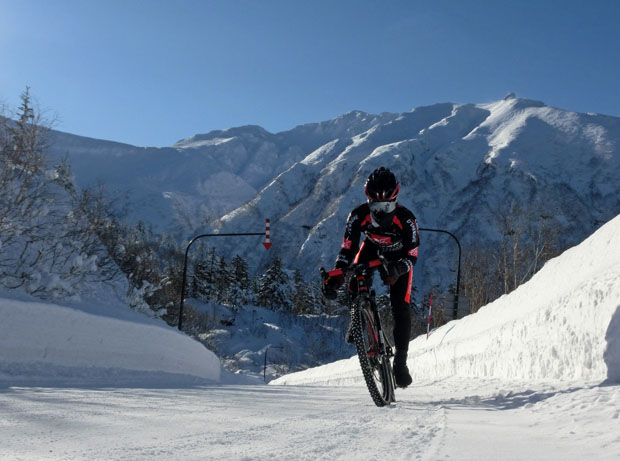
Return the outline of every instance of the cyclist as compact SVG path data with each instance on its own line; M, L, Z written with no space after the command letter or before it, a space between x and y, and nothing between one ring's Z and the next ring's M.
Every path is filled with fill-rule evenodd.
M365 184L365 191L367 202L356 207L348 216L343 242L334 268L344 268L354 263L366 263L382 255L387 262L387 269L380 267L379 272L384 283L390 287L390 300L394 322L393 335L396 349L393 368L396 385L400 387L407 387L412 381L406 362L411 327L410 312L410 302L413 267L417 261L419 240L416 219L411 211L397 203L399 184L394 175L389 169L382 167L372 172ZM344 281L344 276L337 276L326 279L322 287L323 295L328 299L336 299L336 291ZM348 343L353 343L350 325L346 339ZM360 247L359 243L362 232L365 236Z

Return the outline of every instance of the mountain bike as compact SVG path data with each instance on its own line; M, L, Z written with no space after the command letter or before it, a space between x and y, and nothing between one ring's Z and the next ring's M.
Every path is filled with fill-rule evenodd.
M378 259L365 264L355 264L347 268L333 270L328 272L321 268L321 275L325 281L330 277L344 275L347 291L347 302L352 318L352 333L360 364L367 387L374 402L379 407L387 405L395 401L394 389L395 385L392 367L390 360L393 356L393 348L383 331L376 303L374 297L374 291L369 288L371 272L372 268L384 265L384 261Z

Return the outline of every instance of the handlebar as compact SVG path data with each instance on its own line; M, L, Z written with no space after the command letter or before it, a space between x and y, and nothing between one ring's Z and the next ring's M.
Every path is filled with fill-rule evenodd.
M374 260L369 261L367 264L355 264L350 266L346 268L339 268L328 271L325 271L322 267L320 270L323 280L327 280L329 278L342 275L345 276L360 266L365 266L369 268L380 266L384 266L388 265L383 256L379 256L379 258Z

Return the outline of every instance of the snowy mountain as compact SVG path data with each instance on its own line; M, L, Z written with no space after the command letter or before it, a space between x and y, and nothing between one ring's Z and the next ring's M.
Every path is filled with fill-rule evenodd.
M102 183L119 197L129 199L130 217L132 221L143 220L161 231L171 231L185 238L208 226L209 222L242 205L251 199L280 173L322 145L336 138L353 136L370 128L385 118L352 112L331 121L302 126L287 132L272 134L257 126L248 126L194 136L180 141L173 146L164 148L140 147L82 137L56 131L52 132L50 139L50 152L55 160L68 157L77 185L83 188Z
M259 232L266 217L271 218L273 247L269 253L261 251L254 239L220 241L219 250L229 257L242 253L255 269L277 254L308 276L315 276L318 266L331 266L339 246L347 213L363 199L363 183L373 168L383 165L395 171L401 183L400 202L414 211L421 227L446 229L457 235L465 246L498 237L497 217L511 203L518 203L537 219L548 219L558 228L563 245L573 245L620 212L620 118L593 114L581 114L545 106L542 102L516 98L512 93L503 100L485 104L440 104L416 108L407 113L374 115L353 111L329 121L301 126L275 135L253 125L193 136L167 148L140 148L56 133L53 142L55 155L68 154L78 186L88 186L100 179L114 191L128 195L131 202L130 217L153 223L156 229L172 231L184 240L202 231ZM451 283L456 254L455 245L443 236L423 232L418 282L445 286Z
M274 251L311 273L319 265L330 265L339 247L347 212L363 200L363 184L370 172L382 164L395 171L401 183L400 201L414 211L421 227L445 229L454 233L467 245L498 237L497 217L505 205L514 202L530 209L535 217L548 216L559 226L564 244L574 244L620 211L620 150L620 118L578 114L547 107L538 102L510 98L492 104L476 105L444 104L416 109L409 113L397 115L352 138L335 140L323 146L279 175L250 202L221 218L214 227L220 231L245 230L261 216L271 216ZM427 273L454 258L454 245L441 236L422 234L421 261ZM251 252L250 243L243 242L242 251Z

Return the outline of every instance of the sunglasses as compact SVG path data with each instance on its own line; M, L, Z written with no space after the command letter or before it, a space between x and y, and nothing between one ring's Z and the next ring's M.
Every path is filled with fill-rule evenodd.
M396 207L396 199L391 201L369 201L368 204L370 208L371 212L375 213L378 212L390 213L394 211Z

